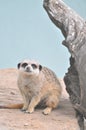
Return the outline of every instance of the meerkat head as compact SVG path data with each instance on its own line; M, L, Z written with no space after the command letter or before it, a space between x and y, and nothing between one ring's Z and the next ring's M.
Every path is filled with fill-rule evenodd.
M30 75L34 75L32 74L38 75L41 70L42 70L42 66L40 64L33 60L26 60L22 61L20 64L19 62L17 66L20 71L25 72L26 72L26 74Z

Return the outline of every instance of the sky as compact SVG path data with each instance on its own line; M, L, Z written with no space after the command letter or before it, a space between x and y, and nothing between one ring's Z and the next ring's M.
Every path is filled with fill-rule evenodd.
M62 45L62 42L64 38L62 34L58 28L52 23L43 7L43 0L0 0L0 69L11 68L17 68L17 64L23 60L26 59L33 59L38 61L41 65L46 66L54 71L58 77L64 77L65 73L66 73L69 66L69 59L70 55L66 47ZM65 3L73 9L81 16L85 19L86 19L86 0L64 0Z

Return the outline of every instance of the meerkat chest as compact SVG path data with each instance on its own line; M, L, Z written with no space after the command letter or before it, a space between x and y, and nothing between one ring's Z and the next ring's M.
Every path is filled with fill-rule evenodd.
M25 91L33 93L38 93L40 91L41 87L42 86L40 81L36 78L27 78L19 77L18 82L18 86L21 91Z

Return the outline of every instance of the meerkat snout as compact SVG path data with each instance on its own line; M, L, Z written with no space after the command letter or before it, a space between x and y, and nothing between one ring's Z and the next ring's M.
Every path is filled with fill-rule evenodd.
M32 69L30 65L28 66L26 66L25 69L26 72L32 72Z

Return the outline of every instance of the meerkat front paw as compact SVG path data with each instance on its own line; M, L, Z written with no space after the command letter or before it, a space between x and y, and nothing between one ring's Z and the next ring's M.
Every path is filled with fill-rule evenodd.
M34 112L34 108L29 108L26 110L27 111L25 112L30 114Z
M51 113L52 108L48 107L44 109L43 112L44 115L47 115Z
M22 111L26 111L27 110L27 106L23 106L21 110Z

